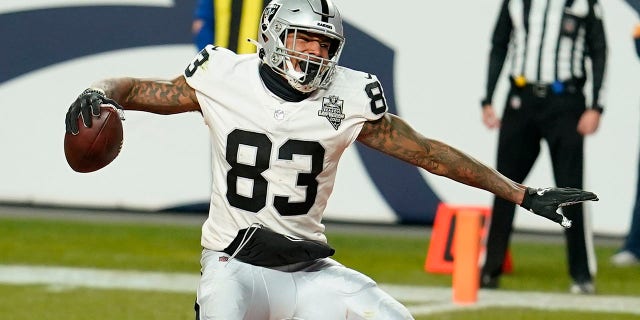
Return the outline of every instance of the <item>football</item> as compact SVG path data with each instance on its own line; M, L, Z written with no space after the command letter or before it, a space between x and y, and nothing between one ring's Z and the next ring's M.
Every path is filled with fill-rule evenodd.
M100 117L92 117L92 126L89 128L85 127L81 117L77 118L78 124L79 132L76 136L70 133L65 133L64 144L64 150L66 159L69 165L74 171L84 173L92 172L100 169L106 166L114 160L118 155L121 149L123 142L123 125L118 113L114 107L110 105L102 105Z

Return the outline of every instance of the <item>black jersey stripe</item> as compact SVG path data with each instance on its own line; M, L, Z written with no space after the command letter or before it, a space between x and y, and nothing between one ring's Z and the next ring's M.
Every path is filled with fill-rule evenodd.
M545 6L543 18L542 27L541 37L538 50L537 69L536 77L535 81L540 81L542 77L541 76L543 60L543 48L545 44L545 40L547 29L548 16L549 8L549 4L548 0Z
M576 25L572 28L576 30L576 35L572 37L563 35L565 26L564 13L560 17L559 30L549 30L549 19L558 19L555 14L552 18L549 14L551 1L542 1L547 4L535 9L542 11L536 15L542 19L534 22L540 26L538 38L532 39L530 33L531 0L522 0L524 12L524 26L525 32L524 39L525 45L520 56L522 65L512 66L512 75L526 75L527 80L531 81L550 82L557 80L567 80L567 74L574 78L584 77L585 72L579 68L582 51L580 44L584 43L584 38L579 31L586 28L583 21L575 20ZM565 11L572 6L575 0L564 0ZM537 40L537 48L528 45L531 40ZM554 48L550 51L543 50L544 47ZM545 70L550 73L544 74Z
M520 75L524 75L525 73L527 60L528 56L529 30L529 19L531 8L531 0L525 0L523 8L523 20L525 31L525 36L524 43L522 64L521 66ZM515 63L516 58L513 62Z
M556 89L562 91L561 83L573 83L581 87L587 77L592 76L591 101L593 105L600 105L599 96L603 86L607 54L607 44L603 24L598 10L599 0L504 0L493 35L486 95L489 102L493 95L499 74L508 56L511 61L509 75L526 83L552 84L557 83ZM592 73L588 72L590 65Z

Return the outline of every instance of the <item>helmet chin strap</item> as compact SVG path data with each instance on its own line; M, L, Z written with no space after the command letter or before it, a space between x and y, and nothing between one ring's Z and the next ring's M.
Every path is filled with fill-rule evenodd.
M286 73L295 78L302 83L302 79L304 79L306 74L304 72L296 70L291 61L290 58L286 58L284 62L287 68L287 69ZM303 69L302 66L302 61L300 64L301 70Z
M317 88L304 88L310 83L315 80L318 74L320 69L319 65L315 63L311 63L306 60L301 60L298 65L302 71L297 71L293 65L290 59L285 59L285 64L287 68L287 74L291 77L295 78L297 83L291 83L295 88L303 92L309 92L314 90Z

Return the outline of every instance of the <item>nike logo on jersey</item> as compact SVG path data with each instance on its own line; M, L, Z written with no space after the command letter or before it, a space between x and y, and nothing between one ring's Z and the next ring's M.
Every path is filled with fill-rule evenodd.
M332 95L328 97L323 97L322 107L318 112L318 116L325 117L335 129L337 131L341 123L345 116L342 112L343 108L343 104L344 100L340 100L338 96Z

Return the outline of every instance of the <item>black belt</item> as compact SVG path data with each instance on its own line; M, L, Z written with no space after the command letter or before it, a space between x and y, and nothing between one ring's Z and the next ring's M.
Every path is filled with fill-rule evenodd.
M537 97L542 98L548 97L552 94L556 95L569 94L573 94L577 93L581 91L585 83L584 79L573 79L566 81L557 81L553 83L532 82L528 82L523 86L517 86L512 76L511 79L511 86L516 90L523 90L528 92Z
M542 83L534 83L530 84L526 84L523 88L519 88L525 90L526 90L530 92L534 95L541 98L547 97L552 90L552 86L550 84Z

